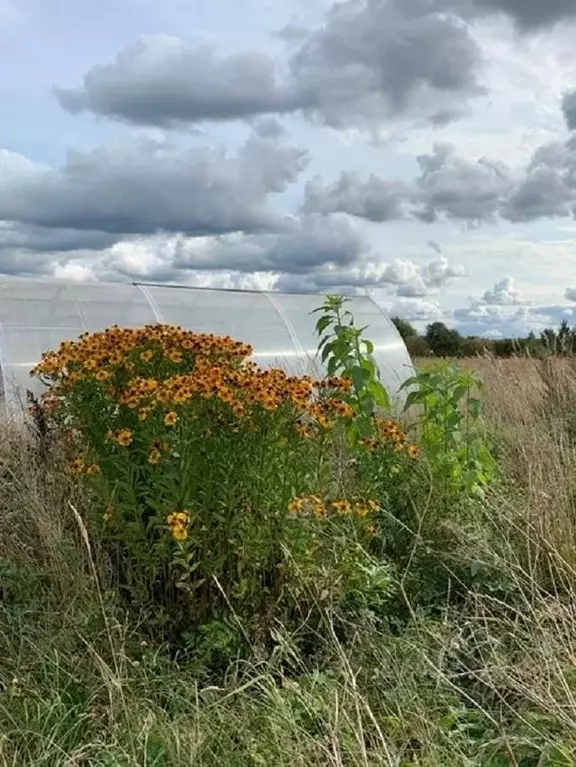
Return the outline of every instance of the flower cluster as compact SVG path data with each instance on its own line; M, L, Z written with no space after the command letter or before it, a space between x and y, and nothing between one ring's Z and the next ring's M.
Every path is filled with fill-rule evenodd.
M417 459L419 456L419 450L417 446L408 442L408 436L397 421L390 419L378 419L375 423L375 436L371 438L362 440L362 444L370 450L375 450L382 446L390 447L400 453L405 453L412 459Z
M123 368L130 373L165 364L179 365L199 357L216 362L239 363L252 353L252 347L227 337L221 337L210 334L196 334L177 326L159 324L136 328L121 328L115 325L101 332L81 334L78 341L64 341L57 351L46 352L38 366L32 371L32 375L71 384L91 374L101 380L107 380Z
M258 407L270 412L289 406L299 415L301 432L305 435L311 424L328 429L339 419L352 419L355 410L345 401L351 386L347 379L330 378L320 384L310 377L290 377L280 369L263 370L247 359L252 351L251 347L226 337L194 333L175 326L155 325L139 329L122 329L115 326L103 332L83 335L75 342L64 342L57 351L44 354L41 362L31 373L50 384L49 396L53 403L86 383L101 386L106 394L119 405L135 411L142 423L159 411L165 426L175 427L179 420L178 408L199 400L216 400L226 404L236 418L248 416ZM119 445L128 446L133 436L124 430L112 437Z
M71 475L78 476L82 475L91 476L95 476L101 474L100 466L94 462L90 462L85 455L81 454L75 458L70 467Z
M308 495L306 496L298 496L291 501L288 507L289 513L293 515L311 515L321 519L325 518L330 514L343 516L352 515L363 518L378 510L380 506L376 501L361 499L352 501L347 499L323 501L318 495Z
M188 528L190 521L190 514L186 511L181 511L179 512L175 512L168 515L167 520L168 526L172 536L177 541L185 541L188 537Z

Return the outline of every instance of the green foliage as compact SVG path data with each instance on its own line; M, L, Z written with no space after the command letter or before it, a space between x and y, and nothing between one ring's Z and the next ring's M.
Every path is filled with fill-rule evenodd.
M457 330L449 328L441 322L435 322L427 326L425 338L433 354L439 357L454 357L459 355L462 338L460 334Z
M242 379L234 412L226 388L151 411L134 392L133 378L154 379L165 397L167 381L184 376L192 390L221 363L213 361L203 371L197 357L157 353L152 342L123 356L108 378L105 360L87 357L74 384L55 393L61 404L54 421L70 432L65 465L75 467L75 480L63 473L50 444L40 460L28 443L21 457L4 442L0 483L0 765L51 765L253 767L397 766L402 767L558 767L575 763L574 572L570 562L537 532L552 522L569 538L573 509L541 508L534 526L520 488L495 485L483 493L497 472L482 433L481 389L476 378L449 365L436 366L407 382L408 412L418 411L418 445L408 445L406 431L365 394L365 380L339 388L329 381L315 389L303 420L292 398L273 408L268 385L250 405L256 379ZM322 308L332 373L347 374L372 354L342 305L339 317ZM351 406L367 429L347 444ZM78 370L78 356L71 355L56 386ZM563 437L557 460L571 460ZM190 514L183 522L169 523L172 513Z
M356 329L351 312L345 308L348 299L342 296L327 296L323 306L314 311L321 314L316 323L316 330L320 340L318 348L322 361L327 366L328 376L343 376L352 382L352 393L349 400L356 412L357 417L351 426L357 436L370 434L372 429L372 419L378 412L387 411L392 407L389 394L381 381L378 369L373 356L374 344L364 336L365 327Z
M416 337L418 335L416 329L411 323L404 319L397 316L391 318L392 323L394 324L400 335L405 342Z
M365 551L374 534L369 529L389 478L367 484L362 451L350 476L350 495L342 489L333 468L355 414L352 403L363 409L359 416L369 421L377 406L388 403L371 354L371 345L354 329L351 317L334 306L340 322L328 361L330 377L319 384L308 378L289 378L280 370L264 371L244 359L251 349L232 339L200 336L176 328L159 326L137 330L110 329L100 334L88 335L45 356L37 372L50 387L44 405L52 409L51 422L69 442L70 469L88 497L84 518L89 532L106 553L122 599L132 612L143 616L149 632L202 657L208 665L226 666L230 659L247 652L253 640L271 649L271 629L279 619L292 626L307 617L317 630L327 606L347 614L382 606L382 577L387 563L372 564Z
M446 497L461 494L479 496L494 477L495 465L481 429L482 401L480 397L481 381L470 371L464 371L451 364L441 364L419 373L405 382L402 387L409 391L405 405L406 410L416 405L420 407L419 422L421 443L434 479L442 489Z

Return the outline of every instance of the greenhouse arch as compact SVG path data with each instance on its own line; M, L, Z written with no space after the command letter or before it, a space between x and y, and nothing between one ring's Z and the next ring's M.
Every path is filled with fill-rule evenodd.
M229 336L253 345L255 362L264 367L280 367L290 374L323 375L323 369L316 355L317 341L313 311L323 303L324 295L231 290L139 283L96 283L0 277L0 377L5 401L11 409L24 401L27 388L37 394L42 386L28 375L43 352L55 348L64 340L74 340L84 331L98 331L114 324L124 327L141 326L158 322L177 325L195 331ZM348 304L358 326L367 326L366 335L375 343L374 355L384 383L391 393L396 393L404 380L413 374L413 367L403 341L387 314L369 296L353 296Z

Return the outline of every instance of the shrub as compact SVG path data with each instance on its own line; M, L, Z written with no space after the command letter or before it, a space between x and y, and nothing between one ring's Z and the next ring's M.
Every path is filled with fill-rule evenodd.
M403 388L410 389L405 406L407 410L414 405L422 406L419 417L420 438L434 481L446 498L455 495L478 496L493 478L495 466L481 430L482 400L477 396L482 386L480 379L471 371L464 371L455 365L438 364L433 367L419 373L405 382Z
M249 358L251 347L231 339L193 333L160 324L140 329L113 328L62 344L58 351L46 353L34 373L49 387L42 401L52 420L70 444L70 470L86 486L90 501L87 510L89 528L106 550L120 588L128 603L146 612L150 624L173 640L202 641L232 655L245 639L268 635L271 625L278 617L299 621L309 608L317 612L326 605L360 605L356 591L372 581L366 575L372 565L367 549L376 531L371 518L376 515L382 493L367 498L360 471L350 493L340 485L334 463L342 451L342 434L355 415L352 381L332 376L321 383L305 377L289 377L279 370L260 370ZM382 579L376 578L376 592L382 592Z

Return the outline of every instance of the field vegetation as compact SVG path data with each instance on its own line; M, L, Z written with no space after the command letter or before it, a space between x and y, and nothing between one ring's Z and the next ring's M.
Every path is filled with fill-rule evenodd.
M356 327L343 299L331 298L317 313L319 350L329 369L324 382L257 368L243 340L201 335L165 326L128 330L115 327L48 351L35 372L47 386L46 397L32 401L28 423L4 422L0 447L0 765L130 767L390 766L399 767L547 767L576 765L576 363L571 356L500 359L488 356L424 365L406 385L404 412L394 413L373 361L369 332Z

